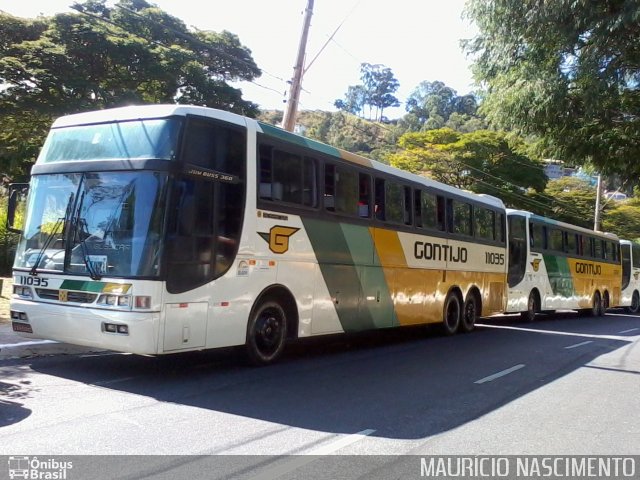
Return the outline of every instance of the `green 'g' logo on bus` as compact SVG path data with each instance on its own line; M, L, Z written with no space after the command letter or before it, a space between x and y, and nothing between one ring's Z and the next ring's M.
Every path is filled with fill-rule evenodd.
M282 254L288 251L289 247L289 238L299 230L299 228L275 225L270 229L269 233L259 232L257 233L269 244L269 248L273 253Z

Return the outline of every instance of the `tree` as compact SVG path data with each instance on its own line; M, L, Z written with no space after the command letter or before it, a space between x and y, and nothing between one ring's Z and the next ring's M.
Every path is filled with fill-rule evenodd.
M405 107L407 112L414 114L420 119L421 123L425 123L429 119L435 116L438 116L446 121L454 110L455 99L457 95L455 90L447 86L442 81L436 81L432 82L426 81L422 81L414 90L407 99Z
M593 229L596 198L596 188L587 181L577 177L561 177L549 181L544 192L543 201L549 201L550 212L546 214L557 220L591 229Z
M374 120L382 120L383 114L385 108L400 106L398 99L393 95L399 87L399 82L394 76L392 70L379 64L373 65L365 62L361 66L361 75L362 85L349 86L344 100L337 99L334 103L336 108L355 115L364 116L364 110L365 106L369 106L369 120L372 116L372 110L375 109Z
M305 111L300 113L298 123L305 126L304 135L308 137L354 153L378 160L384 161L382 155L395 147L395 130L393 126L388 126L365 120L353 115L342 112Z
M602 227L604 231L614 233L620 237L629 240L636 240L640 239L640 197L636 196L622 202L616 202L605 210L602 220Z
M637 198L625 202L621 202L613 205L606 210L603 219L602 226L604 231L614 233L621 238L631 240L640 239L640 202Z
M334 103L335 107L348 113L359 116L363 115L368 96L364 86L360 85L349 86L344 100L336 100Z
M240 90L230 86L229 81L251 80L261 74L249 50L241 45L237 36L228 32L190 32L182 21L143 0L122 0L112 7L107 6L105 0L89 0L74 6L78 13L66 13L47 18L27 20L0 13L0 82L4 87L0 92L0 117L3 127L0 137L0 169L24 177L28 165L35 157L53 118L65 114L135 103L191 103L213 107L253 116L258 112L256 104L242 99Z
M485 131L477 131L469 133L462 133L446 128L422 132L407 133L400 138L399 142L402 152L390 155L389 160L391 165L417 173L427 175L434 179L456 187L500 197L512 207L530 209L530 199L527 192L540 192L545 188L546 180L541 164L520 153L520 147L517 141L509 139L505 132Z
M428 130L441 128L446 126L458 131L465 132L487 128L477 114L478 106L475 96L470 94L458 96L456 91L440 81L422 81L408 97L405 107L407 112L418 119L421 128L414 130Z
M467 14L477 24L480 34L465 44L466 50L474 56L474 75L487 91L481 108L493 125L540 137L540 148L550 156L578 164L590 161L604 173L625 173L627 177L639 177L640 171L640 102L640 7L637 0L558 0L553 2L500 0L469 0Z

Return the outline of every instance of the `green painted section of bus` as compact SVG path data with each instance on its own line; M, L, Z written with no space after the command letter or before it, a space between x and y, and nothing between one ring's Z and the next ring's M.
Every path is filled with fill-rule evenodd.
M367 308L360 308L361 300L364 296L359 269L351 252L350 244L355 247L357 240L363 241L364 234L354 232L353 228L359 228L368 234L368 229L364 227L345 227L337 222L329 222L306 218L303 223L315 253L323 277L333 301L339 320L345 332L353 332L376 328L376 322ZM369 236L368 242L372 243Z
M371 317L376 329L393 326L393 308L391 295L381 263L376 250L370 229L365 227L347 224L340 224L353 260L360 279L363 295L360 301L360 311L366 310Z
M563 297L572 297L575 293L575 288L573 279L567 257L544 254L543 257L547 271L548 278L554 295L559 295Z

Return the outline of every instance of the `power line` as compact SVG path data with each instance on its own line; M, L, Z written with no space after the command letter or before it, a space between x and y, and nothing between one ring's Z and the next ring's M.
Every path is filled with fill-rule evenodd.
M507 194L520 199L524 203L531 205L537 205L547 210L551 207L550 206L526 196L517 193L509 190L505 190L495 185L482 180L482 178L476 178L476 181L497 190L503 194ZM508 181L474 167L460 160L455 160L469 170L477 172L486 177L494 179L503 184L520 190L521 187ZM572 206L553 197L545 195L538 192L534 192L537 196L562 205L566 211L579 217L580 212L574 210ZM409 150L398 147L385 139L355 125L352 125L353 128L376 138L387 145L395 147L405 151ZM382 124L376 124L376 127L391 133L396 133ZM416 142L409 142L418 147L424 146Z

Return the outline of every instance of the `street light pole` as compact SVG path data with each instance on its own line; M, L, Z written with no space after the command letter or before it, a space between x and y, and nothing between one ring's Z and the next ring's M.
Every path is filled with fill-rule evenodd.
M601 176L602 175L598 174L597 179L597 186L596 199L594 219L594 231L600 231L601 211Z
M291 84L287 107L283 121L283 128L287 131L292 132L294 128L297 114L297 110L301 87L302 79L304 71L304 63L307 40L310 23L313 11L314 0L308 0L304 20L302 33L300 41L296 63L294 67L294 73Z

